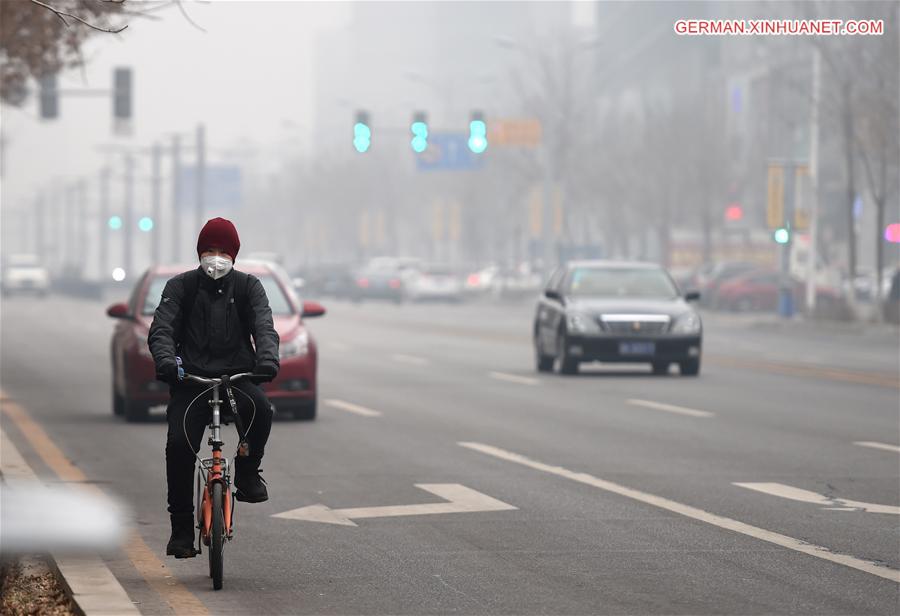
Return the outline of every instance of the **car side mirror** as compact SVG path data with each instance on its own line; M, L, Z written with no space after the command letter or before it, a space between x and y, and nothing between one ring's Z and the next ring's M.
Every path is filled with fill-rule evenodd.
M690 302L693 301L699 301L701 295L699 291L693 290L685 293L684 297L686 301Z
M561 302L563 301L562 295L555 290L551 289L547 289L543 292L546 298L555 300Z
M106 311L108 316L112 318L121 319L130 319L133 317L129 312L127 304L123 303L117 303L110 306Z
M322 316L326 313L326 309L318 303L313 301L303 301L302 318L310 318Z

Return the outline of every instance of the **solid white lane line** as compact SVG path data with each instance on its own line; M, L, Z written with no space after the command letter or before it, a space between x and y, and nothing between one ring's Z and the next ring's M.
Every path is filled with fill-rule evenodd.
M863 502L840 498L831 497L814 492L779 483L734 483L734 485L777 497L844 510L900 515L900 507Z
M493 379L498 380L531 386L535 386L540 384L539 380L533 378L498 372L490 372L488 376Z
M562 467L545 464L515 453L485 444L470 442L458 442L460 446L494 457L604 490L718 527L736 532L805 554L842 565L895 582L900 583L900 571L882 566L877 563L842 554L833 553L826 548L705 511L694 507L627 487L583 473L574 472Z
M859 442L853 442L854 445L893 452L900 453L900 447L894 445L883 443L877 442L861 441Z
M366 407L341 400L335 399L328 399L324 402L329 407L353 413L367 417L376 417L383 416L381 412Z
M626 403L636 406L673 413L693 417L705 418L714 417L715 413L663 403L645 400L635 399L627 399Z
M400 354L392 354L391 358L395 361L408 364L422 366L429 365L430 361L425 358L410 355Z

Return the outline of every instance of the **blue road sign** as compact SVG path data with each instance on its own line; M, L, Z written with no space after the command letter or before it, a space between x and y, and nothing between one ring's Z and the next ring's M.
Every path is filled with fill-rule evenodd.
M204 189L204 209L239 209L242 204L241 170L239 166L233 165L207 165L205 171L206 177ZM194 205L196 200L196 166L183 166L181 170L178 204L179 208L191 209Z
M422 171L462 171L479 169L483 164L484 157L473 153L469 148L468 144L469 136L464 133L430 133L428 137L428 148L422 153L416 156L417 170Z

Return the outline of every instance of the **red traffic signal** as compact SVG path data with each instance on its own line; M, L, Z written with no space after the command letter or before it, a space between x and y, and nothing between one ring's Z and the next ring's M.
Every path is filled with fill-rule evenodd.
M726 208L725 213L725 219L730 222L734 222L739 221L743 219L743 209L741 205L737 203L732 203Z

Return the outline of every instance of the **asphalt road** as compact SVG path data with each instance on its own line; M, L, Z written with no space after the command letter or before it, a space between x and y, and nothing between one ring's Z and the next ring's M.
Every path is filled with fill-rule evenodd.
M143 614L166 614L198 607L220 614L896 614L900 605L900 402L897 330L883 329L859 332L770 324L718 315L708 316L701 377L651 376L648 366L591 368L576 377L536 374L532 367L529 305L402 306L324 302L330 314L309 324L320 346L320 413L316 422L277 421L263 463L271 497L264 505L238 504L236 538L226 549L225 590L212 592L204 557L179 562L163 555L168 532L165 498L163 421L127 425L110 411L108 347L112 326L101 304L54 297L44 301L15 298L2 301L0 363L3 394L19 403L85 476L132 506L139 538L164 567L133 546L104 558ZM460 507L496 509L429 514L426 509L362 509L446 503L432 485L458 484L482 495ZM52 479L52 469L6 414L2 425L38 473ZM358 516L351 526L272 516L321 503L338 519Z

